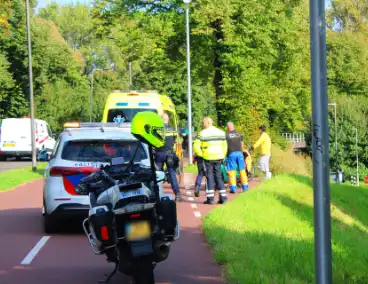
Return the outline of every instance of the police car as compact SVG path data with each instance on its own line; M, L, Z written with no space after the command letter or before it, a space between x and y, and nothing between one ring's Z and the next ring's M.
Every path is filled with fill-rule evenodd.
M130 124L126 123L83 123L73 122L64 124L64 130L60 135L56 144L48 165L45 171L45 179L43 193L43 205L44 229L46 233L54 233L58 228L59 221L71 218L82 217L86 217L89 209L89 199L87 195L82 196L77 194L75 190L81 179L94 171L99 169L101 165L110 164L112 158L123 157L125 161L131 160L137 149L134 162L141 162L150 166L148 149L146 145L139 142L130 132Z

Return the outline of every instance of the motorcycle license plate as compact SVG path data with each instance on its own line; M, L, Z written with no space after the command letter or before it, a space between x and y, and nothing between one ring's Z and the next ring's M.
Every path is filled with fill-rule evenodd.
M150 237L151 236L151 232L150 223L147 221L134 221L136 222L127 223L125 229L125 235L127 240L130 241L135 241L145 239Z
M129 198L134 196L143 195L145 191L143 190L145 189L136 189L138 190L134 190L123 192L121 192L120 195L122 199Z

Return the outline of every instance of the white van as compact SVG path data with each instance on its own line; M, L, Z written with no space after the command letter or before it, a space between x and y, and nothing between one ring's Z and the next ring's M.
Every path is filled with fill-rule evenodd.
M22 157L32 157L31 130L31 123L30 118L7 118L2 120L0 127L0 160L5 160L6 158L15 157L19 159ZM46 121L35 119L36 151L46 150L51 155L56 141L54 135L53 135L49 126Z

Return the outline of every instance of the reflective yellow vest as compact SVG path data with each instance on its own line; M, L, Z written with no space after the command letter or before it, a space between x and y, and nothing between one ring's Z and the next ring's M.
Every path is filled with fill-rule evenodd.
M197 156L201 157L206 160L222 160L226 157L227 149L227 144L225 132L213 126L208 128L201 131L197 137L194 142L194 151Z

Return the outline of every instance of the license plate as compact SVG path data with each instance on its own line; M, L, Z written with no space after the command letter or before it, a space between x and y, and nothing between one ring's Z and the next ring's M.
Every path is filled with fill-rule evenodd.
M14 143L4 143L3 146L6 147L15 147L16 144Z
M133 196L144 195L145 191L144 189L140 188L141 189L134 190L123 192L121 192L121 198L123 199L133 197Z
M129 241L135 241L145 239L150 237L151 236L151 232L150 223L147 221L136 221L134 222L128 223L126 224L125 233L126 239Z

